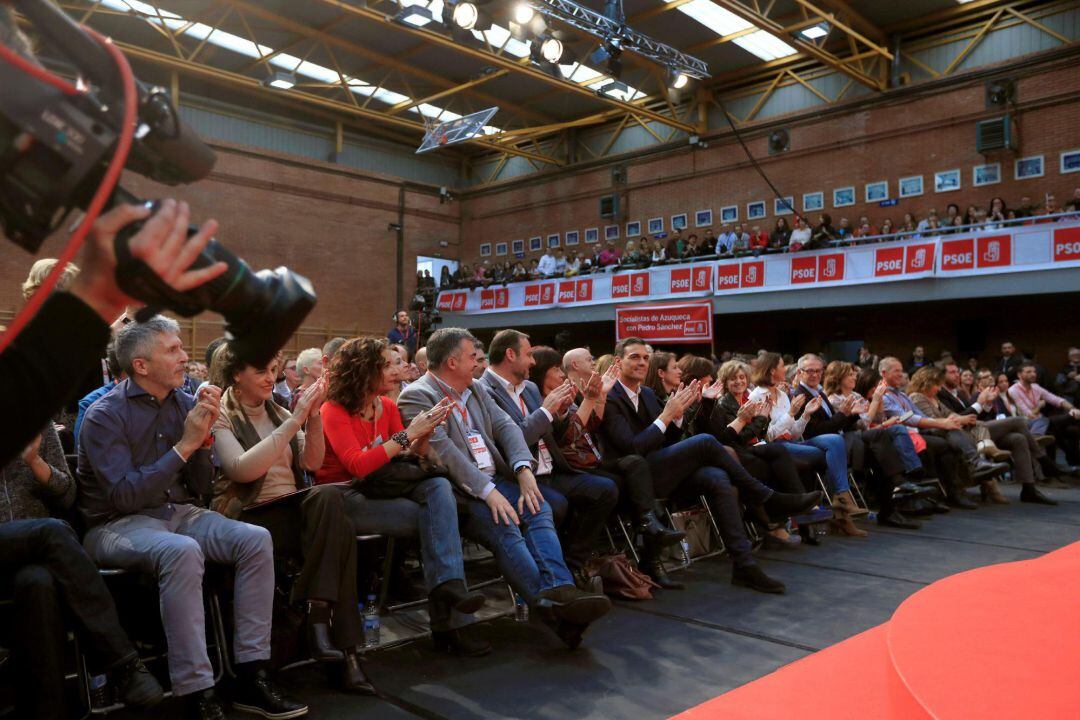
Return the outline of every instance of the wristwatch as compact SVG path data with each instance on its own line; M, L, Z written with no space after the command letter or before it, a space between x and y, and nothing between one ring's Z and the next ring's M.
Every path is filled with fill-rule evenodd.
M396 433L391 436L391 440L398 444L403 448L408 448L410 444L408 437L407 432L403 430Z

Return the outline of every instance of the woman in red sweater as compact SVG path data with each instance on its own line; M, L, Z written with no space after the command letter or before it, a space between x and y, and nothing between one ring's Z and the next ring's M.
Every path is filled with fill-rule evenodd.
M346 508L358 533L418 534L426 585L428 589L432 634L436 649L456 654L481 655L491 651L489 643L470 639L459 629L450 628L451 609L467 614L476 612L485 602L484 594L466 590L456 501L449 481L444 477L431 476L395 494L393 484L381 481L393 459L418 464L433 474L439 460L428 443L433 432L444 423L453 406L449 398L417 417L405 428L396 403L385 395L400 386L405 368L404 361L381 339L357 338L344 343L327 370L327 401L321 406L326 447L323 463L316 475L316 483L351 482L353 487L346 493Z

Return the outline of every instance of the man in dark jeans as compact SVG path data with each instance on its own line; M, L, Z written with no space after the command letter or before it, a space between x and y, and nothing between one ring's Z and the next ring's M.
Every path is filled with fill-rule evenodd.
M741 500L751 506L763 505L770 514L794 515L821 502L822 493L791 494L775 492L751 476L712 435L697 435L681 442L683 413L700 395L700 387L696 382L676 392L662 409L652 389L643 385L649 362L649 354L643 339L625 338L616 346L615 355L621 362L620 378L609 394L601 431L605 452L644 455L652 468L655 489L660 496L685 495L692 497L704 495L709 502L725 545L734 563L732 583L764 592L784 593L784 584L766 575L751 554L751 546L743 528L739 505L733 486L738 488Z
M146 708L157 704L163 697L162 687L146 669L120 625L112 598L96 567L86 554L71 527L63 521L51 518L17 520L0 523L0 576L13 585L15 610L14 616L15 664L18 674L19 717L58 719L69 717L65 705L64 680L65 614L74 619L77 631L86 643L94 670L111 673L121 700L131 707Z

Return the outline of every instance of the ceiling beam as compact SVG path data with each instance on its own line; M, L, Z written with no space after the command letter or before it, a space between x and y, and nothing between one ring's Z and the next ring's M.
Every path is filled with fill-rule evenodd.
M868 37L877 43L884 45L888 45L888 38L884 31L857 11L845 0L817 0L818 4L842 17Z
M453 39L429 30L416 28L396 22L383 13L366 7L361 7L342 0L312 0L321 4L338 9L359 18L364 18L403 33L475 58L484 62L562 89L567 92L573 92L623 110L639 114L651 120L688 132L693 132L693 126L658 112L647 109L637 102L626 102L602 95L593 90L554 77L529 63L528 59L518 60L458 43Z

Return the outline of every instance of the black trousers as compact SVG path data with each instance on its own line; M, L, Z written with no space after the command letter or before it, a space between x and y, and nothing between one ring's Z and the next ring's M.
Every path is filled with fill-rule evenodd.
M98 672L112 670L134 659L137 653L120 625L112 598L94 563L86 554L73 529L65 522L50 518L11 521L0 524L0 573L13 581L16 625L13 663L18 677L18 717L37 718L67 718L64 699L64 647L66 639L66 618L71 617L87 648L93 668Z
M610 478L599 474L579 473L555 473L537 478L542 494L552 506L554 511L559 498L553 498L556 493L564 498L563 504L567 506L565 526L556 521L563 542L565 562L572 571L580 569L596 549L599 537L605 526L606 520L618 502L619 492L616 483Z
M736 447L735 451L739 461L752 476L775 491L786 493L805 493L804 487L794 460L791 455L783 445L778 443L767 443L769 444ZM786 517L777 516L768 518L773 522L785 523Z
M1067 414L1048 415L1049 425L1048 433L1055 438L1055 443L1064 453L1068 464L1072 466L1080 465L1080 422L1072 418Z
M604 457L599 467L590 469L591 473L611 478L618 487L621 503L632 510L635 520L647 512L655 512L656 506L655 502L656 494L650 468L648 462L643 456L637 455L615 456L610 454Z
M362 627L358 609L356 532L346 512L345 499L346 486L322 485L313 487L299 500L291 499L244 511L239 519L268 529L273 538L275 556L302 558L301 572L292 585L292 600L322 600L333 605L332 639L336 647L347 651L362 644Z
M960 454L954 450L946 439L925 433L922 436L927 446L926 450L920 454L928 476L939 478L948 493L958 492L963 489L958 474L958 467L962 460Z

